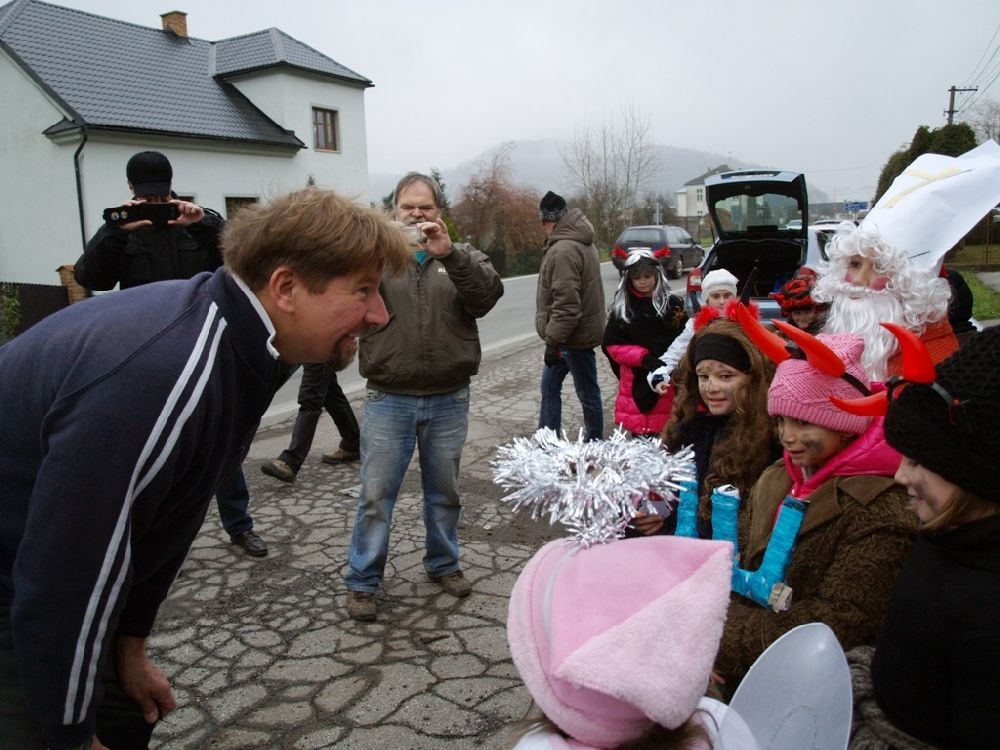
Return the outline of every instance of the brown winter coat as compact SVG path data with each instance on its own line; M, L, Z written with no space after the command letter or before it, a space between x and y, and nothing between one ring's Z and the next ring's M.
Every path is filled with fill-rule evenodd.
M573 208L557 222L551 235L546 238L543 258L538 277L536 297L536 331L546 344L563 347L586 349L601 345L607 317L598 251L594 245L594 229L579 208Z
M907 506L906 490L887 476L863 475L831 478L809 495L809 504L788 571L787 582L793 589L791 607L780 614L733 594L715 668L727 679L727 690L732 690L756 658L779 636L798 625L819 621L831 626L845 651L859 644L873 643L883 620L890 592L910 550L916 531L916 519ZM740 515L739 535L741 567L755 571L760 567L778 509L791 487L791 479L781 460L765 470L751 492L748 512Z

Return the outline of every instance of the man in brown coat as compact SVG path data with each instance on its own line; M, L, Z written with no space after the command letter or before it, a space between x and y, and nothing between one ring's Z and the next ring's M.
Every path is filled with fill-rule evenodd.
M541 200L539 214L546 237L536 293L536 331L545 343L544 366L541 382L541 406L538 426L559 431L561 427L562 385L567 374L571 373L583 412L586 440L597 440L603 438L603 404L597 378L595 348L601 344L606 320L605 305L599 255L594 243L594 228L579 208L567 209L566 200L549 190Z

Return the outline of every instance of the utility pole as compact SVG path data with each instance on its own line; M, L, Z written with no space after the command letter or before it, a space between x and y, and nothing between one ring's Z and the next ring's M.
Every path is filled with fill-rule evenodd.
M956 88L954 85L949 88L950 95L949 102L949 108L944 113L947 117L947 125L953 125L953 116L956 112L955 107L955 96L956 92L964 93L967 92L975 92L979 89L977 87L967 88Z

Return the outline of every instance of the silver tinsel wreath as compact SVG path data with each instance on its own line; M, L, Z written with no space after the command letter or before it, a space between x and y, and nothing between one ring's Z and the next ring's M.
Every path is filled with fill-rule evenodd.
M584 442L582 435L574 442L545 427L527 438L520 437L501 447L491 464L495 482L509 492L502 499L512 504L515 512L530 506L533 520L545 515L551 524L558 523L565 525L580 546L585 547L623 536L625 528L637 511L655 512L648 504L650 493L665 496L680 489L680 482L694 478L693 452L689 447L672 454L665 451L656 439L631 438L619 429L608 440Z

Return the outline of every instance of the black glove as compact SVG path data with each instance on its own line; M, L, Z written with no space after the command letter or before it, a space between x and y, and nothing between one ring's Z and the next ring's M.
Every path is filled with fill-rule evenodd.
M549 344L547 344L544 351L543 359L545 366L553 366L557 364L562 357L561 352L559 347Z
M652 354L648 354L643 357L641 364L644 368L651 372L652 372L664 365L660 359Z

